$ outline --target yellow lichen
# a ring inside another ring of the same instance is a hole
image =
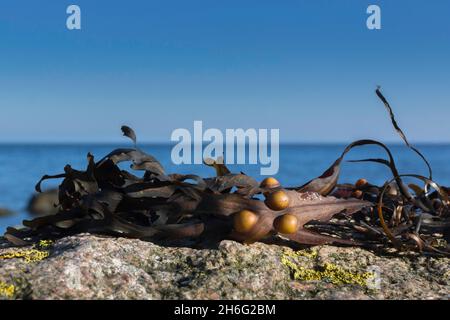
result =
[[[41,261],[49,256],[49,248],[53,245],[53,241],[49,240],[41,240],[32,247],[33,248],[27,249],[16,249],[2,253],[0,253],[0,259],[12,259],[19,258],[24,259],[26,263],[37,262]]]
[[[327,281],[336,285],[351,284],[356,284],[362,286],[367,286],[368,280],[373,278],[374,274],[370,272],[358,273],[352,272],[331,263],[326,263],[315,268],[306,268],[300,265],[298,258],[301,257],[305,257],[309,259],[315,259],[318,255],[316,251],[307,252],[305,251],[299,251],[295,252],[291,251],[286,251],[283,255],[281,259],[282,264],[289,268],[295,280],[306,281]]]
[[[446,271],[443,276],[443,277],[445,280],[449,280],[450,278],[450,271]]]
[[[32,249],[17,249],[17,250],[5,252],[0,254],[0,259],[10,259],[19,258],[24,259],[26,263],[37,262],[41,261],[49,256],[49,252],[44,250]]]
[[[15,286],[11,284],[11,285],[8,284],[0,281],[0,297],[12,298],[14,296],[15,290]]]
[[[301,250],[299,251],[294,252],[292,251],[286,251],[285,254],[290,256],[294,258],[299,257],[305,257],[309,259],[313,259],[317,258],[318,254],[319,253],[315,250]]]
[[[53,241],[51,240],[40,240],[38,244],[37,245],[38,247],[43,248],[48,248],[53,245]]]

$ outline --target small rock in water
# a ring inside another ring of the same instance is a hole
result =
[[[28,212],[32,214],[39,215],[52,215],[57,213],[58,211],[57,207],[54,206],[59,203],[58,196],[58,189],[53,189],[44,192],[33,195],[29,201],[27,208]]]
[[[16,214],[15,213],[15,212],[11,210],[3,208],[0,208],[0,217],[8,216]]]

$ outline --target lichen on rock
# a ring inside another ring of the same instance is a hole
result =
[[[371,272],[367,272],[359,273],[350,271],[331,263],[326,263],[314,268],[307,268],[300,263],[299,258],[304,257],[308,259],[315,259],[318,255],[317,251],[310,251],[312,252],[300,251],[295,252],[291,251],[284,251],[281,261],[285,266],[289,268],[295,280],[306,281],[328,281],[336,285],[355,284],[363,287],[367,287],[368,281],[376,276]]]
[[[0,298],[12,298],[14,295],[15,289],[14,285],[6,283],[2,281],[0,281]]]
[[[13,259],[23,259],[26,263],[36,262],[40,261],[48,257],[49,254],[48,251],[39,250],[35,249],[16,249],[14,250],[8,251],[1,254],[0,255],[0,260]]]
[[[15,259],[23,259],[27,263],[38,262],[43,260],[49,256],[49,252],[48,250],[51,246],[53,242],[49,240],[41,240],[30,248],[23,249],[21,248],[14,248],[1,253],[0,254],[0,260]]]
[[[0,239],[0,256],[21,250],[39,250],[47,252],[46,258],[30,263],[23,258],[0,259],[0,299],[236,299],[434,299],[447,299],[450,281],[448,276],[449,259],[444,257],[380,255],[360,248],[325,246],[317,246],[307,250],[295,251],[286,247],[261,243],[245,245],[229,240],[223,241],[215,248],[196,249],[184,246],[173,246],[125,238],[104,237],[85,234],[61,238],[52,244],[41,243],[27,248],[3,247]],[[378,266],[380,273],[380,289],[372,290],[364,285],[370,266]],[[311,270],[304,273],[300,272],[295,277],[295,270]],[[295,267],[289,265],[288,261],[294,263]]]

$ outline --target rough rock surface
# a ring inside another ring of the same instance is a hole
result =
[[[0,240],[0,299],[200,299],[448,299],[450,259],[412,255],[378,255],[362,249],[326,246],[320,246],[296,252],[286,247],[259,243],[244,245],[231,241],[222,241],[217,249],[194,249],[186,247],[170,247],[132,239],[104,237],[83,234],[61,239],[51,244],[45,243],[28,248],[11,247]],[[374,265],[381,277],[367,279],[362,276]],[[366,285],[361,279],[368,281]]]

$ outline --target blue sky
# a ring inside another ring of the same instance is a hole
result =
[[[423,1],[325,1],[321,0],[293,1],[236,0],[218,1],[143,1],[42,0],[38,1],[9,0],[0,2],[0,142],[101,142],[121,140],[119,126],[125,123],[135,128],[142,141],[169,142],[171,131],[177,128],[192,128],[193,120],[202,120],[207,128],[280,128],[280,140],[288,142],[346,142],[360,138],[374,138],[386,141],[398,141],[383,107],[374,94],[375,85],[380,85],[393,106],[401,126],[412,141],[429,142],[450,142],[450,22],[450,2],[445,0]],[[80,5],[82,13],[82,30],[70,31],[66,29],[66,7],[71,4]],[[378,4],[382,11],[382,29],[374,31],[366,29],[366,9],[369,4]]]

